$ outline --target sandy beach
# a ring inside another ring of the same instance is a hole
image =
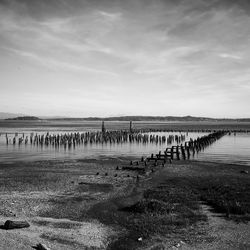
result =
[[[0,219],[2,226],[7,219],[14,220],[26,220],[31,224],[29,228],[6,230],[0,230],[1,249],[33,249],[39,242],[51,249],[179,249],[250,249],[249,200],[250,186],[249,167],[233,165],[191,161],[175,161],[164,166],[147,166],[146,170],[133,171],[121,169],[130,165],[130,161],[135,159],[117,158],[113,159],[66,161],[43,161],[26,163],[0,164],[0,203]],[[236,199],[235,204],[224,205],[220,204],[219,199],[232,202]],[[230,211],[223,210],[226,206]]]

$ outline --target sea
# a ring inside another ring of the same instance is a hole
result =
[[[111,143],[90,143],[77,145],[76,147],[66,148],[62,146],[56,147],[51,145],[45,146],[31,144],[30,141],[26,144],[20,144],[6,143],[6,135],[11,143],[14,137],[18,138],[32,135],[44,135],[48,134],[52,135],[101,131],[102,121],[53,121],[49,120],[35,121],[14,121],[0,120],[0,164],[6,164],[23,161],[58,160],[98,159],[126,157],[147,157],[160,151],[163,152],[168,147],[179,144],[175,141],[171,143],[164,142],[143,143],[133,142]],[[164,136],[168,137],[169,135],[186,137],[181,143],[183,144],[192,138],[193,140],[208,134],[215,130],[221,129],[231,131],[211,145],[190,158],[195,160],[202,161],[217,162],[244,165],[250,165],[250,123],[222,122],[132,122],[133,129],[147,131],[146,134],[153,135]],[[124,130],[129,129],[129,121],[108,121],[104,124],[106,130]]]

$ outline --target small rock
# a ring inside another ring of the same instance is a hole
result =
[[[248,174],[248,171],[246,170],[241,170],[240,172],[244,174]]]
[[[37,244],[34,248],[38,250],[50,250],[50,248],[49,248],[43,244],[39,243],[40,244]]]
[[[142,237],[139,237],[138,240],[139,241],[141,242],[142,241]]]
[[[30,224],[26,221],[15,221],[7,220],[4,225],[4,229],[8,230],[11,229],[23,228],[30,227]]]

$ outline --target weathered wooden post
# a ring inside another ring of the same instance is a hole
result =
[[[182,156],[185,161],[186,158],[185,149],[181,143],[181,150]]]
[[[189,146],[186,147],[187,153],[188,160],[190,157],[190,153]]]
[[[177,160],[180,160],[180,154],[179,149],[179,145],[177,145],[176,148],[176,152]]]
[[[102,121],[102,133],[104,134],[106,131],[104,123],[104,121]]]
[[[172,146],[171,149],[171,160],[173,160],[174,154],[174,146]]]
[[[129,132],[132,133],[133,131],[133,127],[132,129],[133,124],[132,126],[132,121],[130,121],[130,127]]]

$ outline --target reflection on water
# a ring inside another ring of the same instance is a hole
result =
[[[15,136],[15,132],[22,133],[28,136],[32,133],[45,134],[48,132],[51,134],[59,134],[79,131],[80,132],[100,130],[100,122],[87,123],[83,125],[80,123],[70,127],[70,122],[66,127],[65,123],[61,126],[49,126],[52,124],[39,124],[33,127],[23,126],[23,127],[13,124],[9,127],[4,125],[2,121],[0,132],[0,163],[6,162],[21,161],[46,160],[57,159],[78,159],[114,157],[135,156],[135,157],[148,156],[154,153],[163,152],[166,148],[176,144],[176,141],[169,145],[167,142],[161,143],[131,143],[127,142],[119,143],[103,143],[82,144],[74,148],[55,147],[51,145],[47,146],[43,146],[31,145],[30,143],[18,145],[6,144],[5,133],[9,133],[9,138],[13,138]],[[233,132],[231,135],[226,135],[207,148],[202,152],[195,156],[195,160],[202,160],[250,165],[250,133],[238,133],[234,136]],[[188,136],[186,132],[160,132],[155,134],[168,137],[170,135],[185,135],[185,141],[189,141],[190,138],[195,139],[208,133],[204,133],[188,132]],[[108,129],[128,129],[128,122],[114,122],[109,124]],[[21,134],[18,135],[20,138]]]
[[[16,137],[17,141],[14,146],[11,142],[7,146],[6,141],[5,134],[0,135],[0,162],[26,161],[35,160],[64,159],[79,159],[96,158],[96,159],[105,157],[136,156],[134,157],[148,156],[152,153],[157,153],[160,151],[164,151],[167,147],[171,147],[173,145],[177,145],[176,141],[171,142],[173,143],[161,142],[149,142],[145,143],[141,142],[133,142],[109,143],[111,142],[103,143],[91,143],[76,145],[76,147],[70,147],[72,148],[62,146],[58,147],[52,145],[44,146],[31,144],[29,140],[26,146],[23,142],[21,145],[18,145],[18,138],[23,136],[22,132]],[[195,139],[204,135],[208,133],[190,133],[182,132],[184,133],[176,132],[159,132],[155,133],[146,133],[152,135],[165,136],[167,137],[171,135],[180,137],[181,135],[186,138],[183,142],[191,140],[189,138]],[[8,134],[8,139],[12,142],[15,135],[13,132],[12,134]],[[27,131],[24,134],[24,138],[32,133],[30,130],[28,134]],[[60,131],[59,134],[64,132],[66,131]],[[43,133],[37,133],[41,135],[45,133]]]
[[[250,165],[250,134],[248,133],[238,133],[235,135],[233,134],[224,136],[213,144],[210,147],[206,148],[204,152],[200,152],[196,157],[197,160],[214,161],[218,162],[231,163],[237,164]]]

